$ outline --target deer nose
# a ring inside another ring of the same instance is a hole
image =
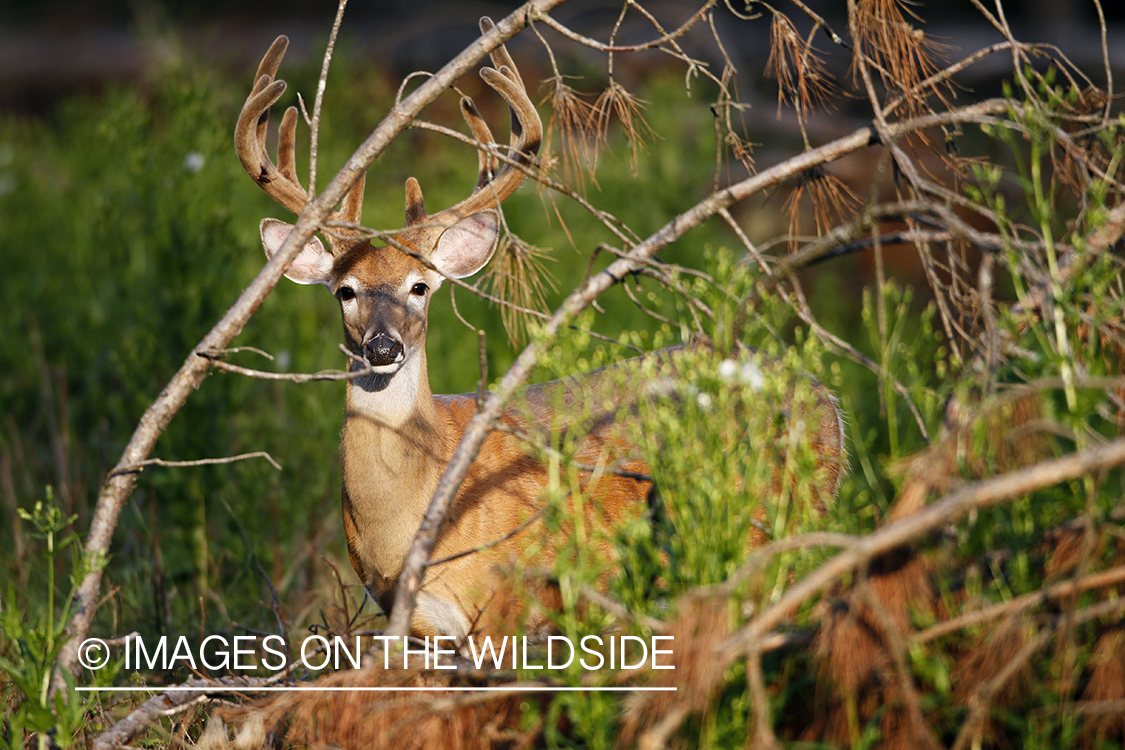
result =
[[[404,351],[402,343],[395,338],[384,333],[377,333],[364,345],[363,352],[366,359],[373,366],[379,367],[394,364],[400,360]]]

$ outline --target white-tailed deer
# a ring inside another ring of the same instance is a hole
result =
[[[519,187],[526,172],[480,149],[480,175],[475,191],[458,205],[427,215],[418,181],[410,177],[406,184],[406,227],[390,246],[379,246],[336,226],[326,246],[314,237],[286,273],[293,282],[325,285],[339,301],[353,372],[368,364],[373,373],[348,381],[342,443],[344,524],[351,562],[367,590],[389,612],[404,559],[440,477],[476,407],[475,395],[433,395],[429,386],[426,347],[427,315],[431,297],[445,277],[464,278],[479,271],[491,257],[499,239],[499,205]],[[453,559],[428,569],[412,621],[413,634],[465,636],[473,631],[495,632],[525,615],[521,596],[500,563],[512,560],[544,533],[542,522],[527,523],[541,506],[547,471],[525,451],[518,434],[544,434],[558,406],[594,395],[620,402],[626,397],[613,374],[637,366],[625,362],[615,368],[527,388],[523,402],[503,416],[508,430],[493,432],[483,446],[448,515],[435,548],[435,560]],[[270,159],[264,146],[268,111],[286,88],[275,76],[288,41],[280,36],[266,53],[236,127],[236,150],[245,169],[263,189],[296,215],[304,209],[308,197],[296,176],[294,154],[296,108],[289,108],[281,122],[277,166]],[[575,459],[586,467],[616,465],[625,471],[604,471],[589,494],[597,499],[601,516],[609,521],[645,510],[651,486],[644,463],[635,458],[607,410],[603,419],[596,418]],[[510,106],[512,118],[509,161],[530,166],[542,141],[542,123],[507,52],[500,46],[480,75]],[[823,467],[823,497],[834,495],[842,465],[843,437],[839,412],[829,392],[815,385],[816,403],[801,416]],[[363,180],[350,191],[332,220],[348,226],[360,225]],[[267,257],[278,251],[293,226],[267,217],[260,226]],[[488,128],[469,99],[462,99],[462,112],[478,142],[493,144]],[[554,546],[548,541],[535,561],[549,567]],[[679,347],[655,355],[670,369]],[[457,555],[490,544],[489,553]],[[550,607],[550,590],[538,592]],[[482,31],[493,26],[482,18]]]

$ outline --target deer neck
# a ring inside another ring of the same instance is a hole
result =
[[[355,551],[363,562],[366,578],[374,573],[385,578],[396,578],[405,554],[420,524],[447,458],[445,424],[440,418],[429,387],[424,349],[391,377],[376,375],[350,381],[347,387],[346,409],[342,440],[343,477],[346,512],[352,512],[358,533]]]

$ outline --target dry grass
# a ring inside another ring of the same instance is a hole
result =
[[[860,204],[859,200],[841,180],[823,168],[815,167],[801,174],[787,197],[783,207],[789,221],[789,248],[794,253],[802,242],[802,220],[805,214],[804,205],[807,198],[808,210],[811,214],[816,234],[819,238],[843,221]]]
[[[501,306],[501,316],[511,344],[515,345],[525,341],[528,323],[531,317],[530,311],[547,312],[547,294],[557,292],[557,286],[555,278],[546,264],[554,259],[549,248],[542,248],[530,245],[514,235],[509,235],[496,254],[481,282],[481,287],[497,298],[505,300],[512,304]]]
[[[496,684],[487,680],[464,678],[422,670],[385,670],[380,662],[360,670],[341,672],[316,681],[317,688],[398,687],[431,687],[433,692],[382,693],[351,691],[306,693],[294,692],[222,712],[225,718],[236,725],[233,748],[261,747],[271,736],[283,742],[285,746],[367,748],[393,747],[397,750],[470,750],[503,747],[511,748],[528,747],[541,735],[542,725],[521,728],[520,718],[526,709],[525,703],[541,700],[530,694],[462,693],[441,692],[442,687]],[[378,655],[372,661],[381,662]]]
[[[916,24],[923,20],[902,0],[856,0],[855,26],[857,37],[855,41],[856,58],[853,58],[853,79],[857,74],[857,59],[860,54],[864,55],[877,72],[886,91],[903,95],[902,115],[908,117],[918,115],[928,111],[927,97],[932,94],[945,102],[944,95],[938,84],[922,87],[921,83],[938,72],[939,68],[934,59],[950,48],[929,38]]]

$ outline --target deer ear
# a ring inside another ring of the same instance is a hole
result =
[[[444,274],[453,278],[464,278],[477,272],[488,262],[496,248],[499,237],[499,214],[494,210],[489,209],[472,215],[461,220],[444,232],[430,258],[431,262]]]
[[[286,277],[297,283],[330,285],[333,258],[326,250],[320,239],[314,236],[306,245],[288,269]],[[272,258],[281,247],[295,226],[274,218],[265,218],[260,225],[260,233],[267,258]]]

